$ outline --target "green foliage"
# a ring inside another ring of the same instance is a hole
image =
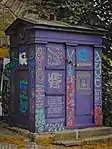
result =
[[[35,142],[36,138],[36,137],[33,133],[29,133],[28,136],[30,142]]]

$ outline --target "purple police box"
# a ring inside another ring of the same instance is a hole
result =
[[[10,35],[10,45],[11,71],[11,88],[10,123],[14,126],[25,128],[32,132],[49,132],[62,131],[66,129],[72,129],[96,126],[102,126],[102,72],[101,68],[102,64],[102,38],[105,33],[105,30],[96,28],[92,28],[81,26],[71,26],[67,24],[63,23],[59,23],[54,22],[23,19],[16,19],[12,24],[6,31],[6,35]]]

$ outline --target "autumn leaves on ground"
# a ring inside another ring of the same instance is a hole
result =
[[[3,143],[16,144],[18,149],[22,149],[24,146],[24,140],[29,139],[27,138],[22,136],[15,132],[11,131],[7,129],[2,126],[0,126],[0,143]],[[103,144],[91,146],[77,146],[79,147],[75,146],[71,147],[57,146],[52,145],[52,139],[50,139],[46,137],[45,139],[41,138],[37,140],[36,141],[37,144],[43,146],[45,146],[45,149],[47,148],[48,149],[76,149],[80,148],[81,149],[112,149],[112,144]]]

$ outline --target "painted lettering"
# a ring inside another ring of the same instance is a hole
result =
[[[47,112],[47,118],[51,118],[55,117],[59,118],[60,117],[64,117],[64,107],[63,96],[47,96],[47,107],[48,105]]]
[[[66,119],[66,124],[67,128],[74,128],[75,126],[75,118],[74,120],[75,116],[74,118],[75,113],[74,108],[75,104],[74,103],[74,80],[75,82],[74,77],[74,69],[72,64],[70,63],[67,63],[67,97],[66,101],[67,105],[66,110],[66,116],[67,114]],[[74,53],[74,49],[67,49],[67,59],[69,59],[73,62],[72,63],[74,63],[74,55],[75,57]]]
[[[101,58],[101,57],[98,51],[95,51],[95,62],[97,63],[98,61],[98,63],[102,61]]]
[[[51,89],[52,88],[59,89],[60,88],[60,84],[62,81],[62,74],[58,73],[50,73],[52,74],[48,74],[48,81]]]
[[[101,71],[102,73],[101,69],[102,71],[101,64],[101,60],[102,62],[101,57],[100,50],[96,51],[95,49],[95,59],[94,57],[95,61],[94,66],[95,70],[94,73],[95,79],[94,83],[95,85],[95,89],[94,93],[95,97],[95,103],[94,114],[95,124],[98,126],[102,124],[102,88],[101,90],[102,86],[102,78],[101,74],[102,76]]]

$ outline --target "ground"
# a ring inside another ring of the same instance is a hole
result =
[[[0,125],[0,143],[5,143],[3,142],[11,144],[16,144],[18,148],[18,149],[23,148],[24,144],[24,140],[28,138],[26,138],[24,137],[15,132],[11,131],[4,127],[4,125]],[[40,145],[42,145],[41,148],[42,149],[112,149],[112,144],[108,145],[109,144],[101,144],[103,145],[99,144],[101,145],[87,146],[75,147],[71,147],[57,146],[51,145],[51,141],[46,139],[40,139],[42,140],[37,140],[37,142],[36,143]]]

